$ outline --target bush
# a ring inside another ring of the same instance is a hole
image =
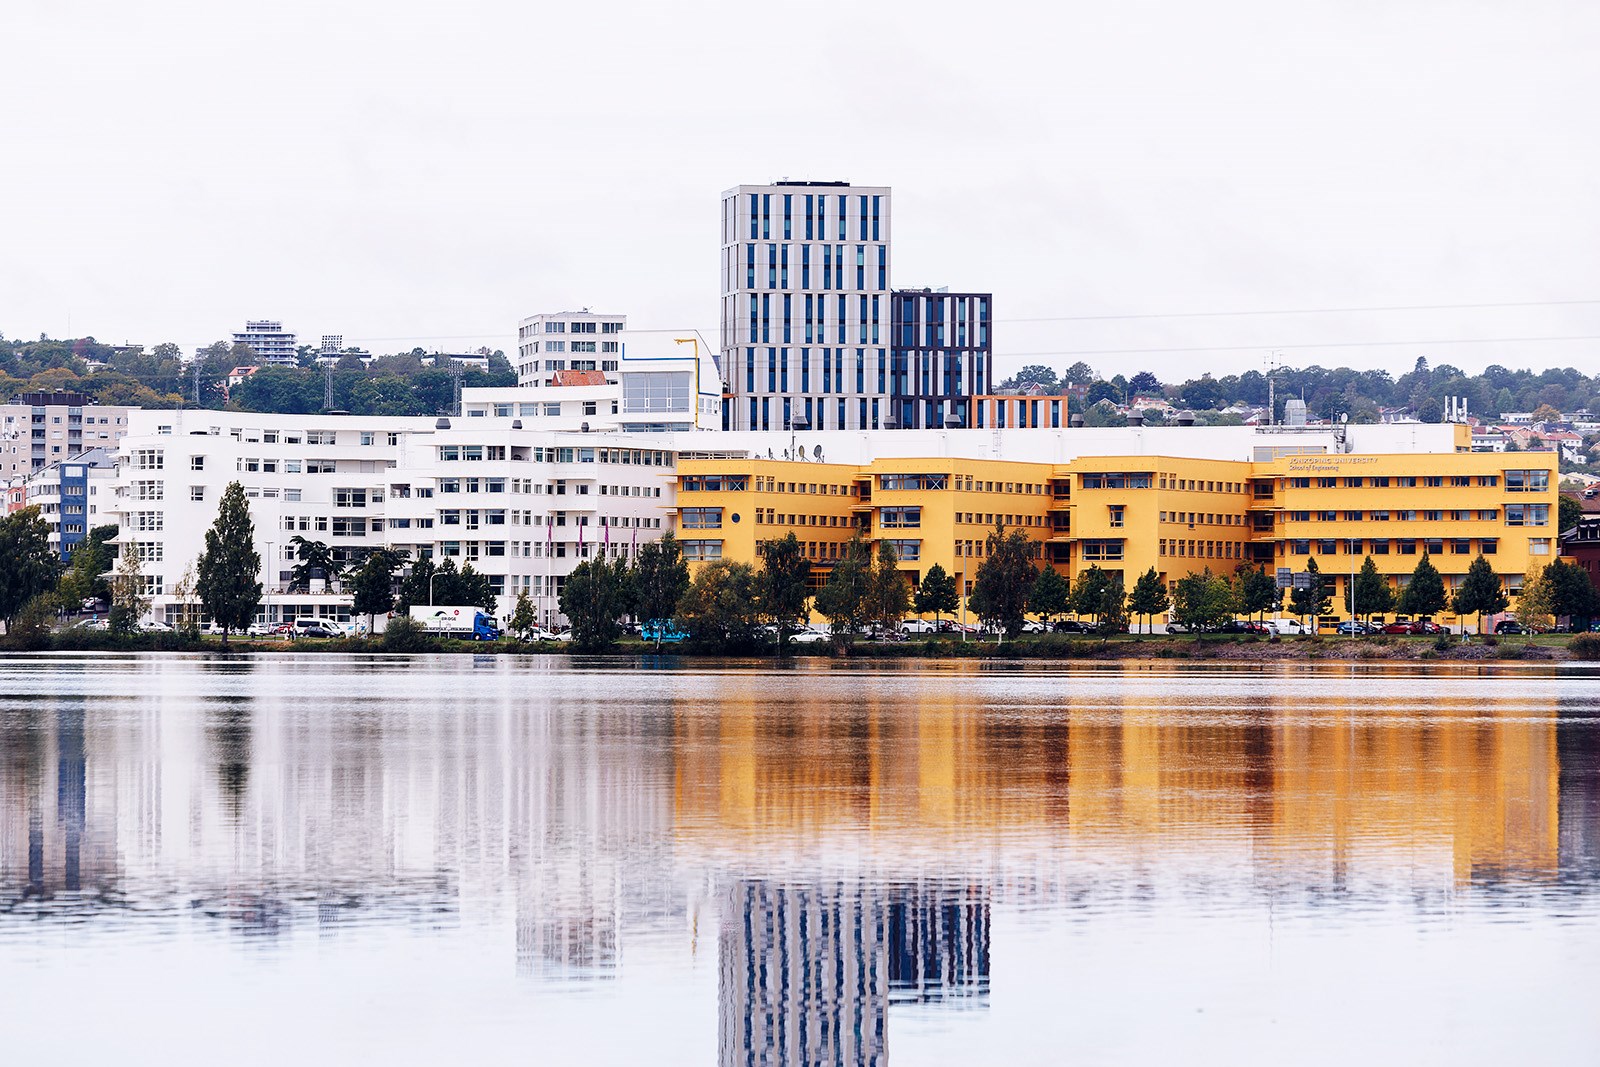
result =
[[[41,651],[51,646],[51,624],[55,616],[53,604],[49,596],[41,595],[31,599],[22,607],[8,629],[5,641],[6,647],[19,651]]]
[[[1600,634],[1590,633],[1576,635],[1568,644],[1566,649],[1576,659],[1593,661],[1600,660]]]
[[[436,646],[435,642],[420,623],[408,616],[397,616],[389,621],[380,639],[381,648],[387,652],[410,653],[422,652],[434,650]]]
[[[1495,647],[1499,645],[1499,640],[1497,636],[1493,634],[1483,635],[1483,643],[1489,647]]]
[[[1433,649],[1438,652],[1449,652],[1455,643],[1454,638],[1447,632],[1441,632],[1435,638],[1433,642]]]

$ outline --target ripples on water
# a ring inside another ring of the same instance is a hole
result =
[[[978,664],[677,670],[668,659],[627,665],[485,657],[410,661],[280,656],[236,659],[43,657],[0,660],[0,1012],[9,1051],[129,1062],[888,1063],[961,1063],[1536,1062],[1591,1054],[1600,1035],[1591,995],[1600,974],[1600,690],[1584,670],[1355,668],[995,670]]]

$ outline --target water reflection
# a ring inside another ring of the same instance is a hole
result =
[[[1345,923],[1400,909],[1414,928],[1467,908],[1506,908],[1511,921],[1595,913],[1600,857],[1600,709],[1592,678],[1573,672],[1415,675],[1382,669],[1306,676],[1172,671],[1000,673],[974,668],[688,672],[660,663],[644,672],[448,659],[398,672],[388,662],[309,657],[238,664],[166,659],[0,663],[0,951],[42,952],[41,930],[72,921],[79,939],[115,931],[152,946],[209,935],[288,957],[372,929],[473,946],[478,969],[528,988],[621,996],[630,971],[659,985],[715,968],[718,1059],[724,1064],[877,1063],[939,1016],[959,1034],[989,1032],[992,945],[1006,961],[1028,955],[1001,917],[1060,932],[1168,915],[1288,925],[1315,915]],[[1050,983],[1036,963],[1002,966],[998,977]]]

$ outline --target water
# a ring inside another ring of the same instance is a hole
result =
[[[1100,1063],[1424,1063],[1591,1062],[1600,1023],[1600,685],[1583,669],[1361,667],[992,669],[977,664],[696,668],[465,656],[407,661],[306,655],[220,661],[177,657],[48,657],[0,659],[0,1026],[7,1062],[232,1063]]]

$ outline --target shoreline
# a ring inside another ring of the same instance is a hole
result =
[[[1571,649],[1575,636],[1557,635],[1534,639],[1477,637],[1440,646],[1434,639],[1380,636],[1263,638],[1233,635],[1120,635],[1109,639],[1053,636],[1025,636],[1004,642],[935,640],[898,642],[857,641],[849,646],[811,645],[791,647],[787,660],[868,661],[1038,661],[1110,662],[1131,661],[1225,662],[1509,662],[1576,663],[1600,661],[1600,639],[1582,642],[1583,652]],[[45,646],[28,649],[0,648],[0,656],[48,652],[310,654],[343,654],[521,656],[577,655],[594,656],[667,656],[688,661],[727,661],[777,657],[774,648],[718,649],[680,645],[655,646],[635,641],[621,642],[601,650],[579,649],[564,643],[434,641],[426,648],[386,649],[380,639],[231,640],[226,649],[216,640],[189,641],[173,634],[105,635],[55,635]]]

